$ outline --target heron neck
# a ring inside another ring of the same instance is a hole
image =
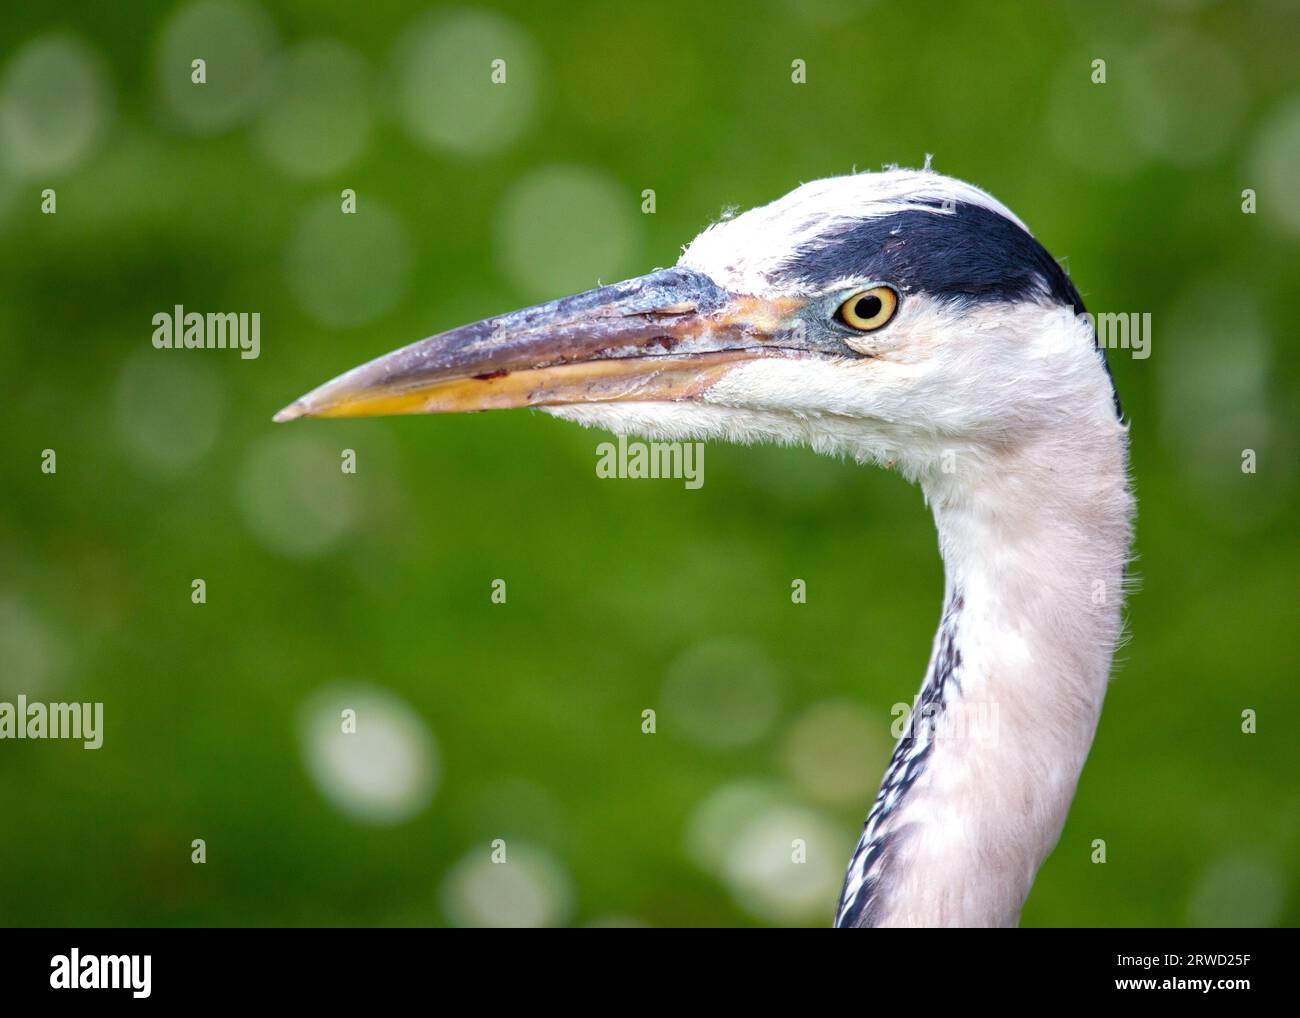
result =
[[[839,921],[842,925],[1015,926],[1037,869],[1057,842],[1098,722],[1113,652],[1121,627],[1122,579],[1129,545],[1131,506],[1126,467],[1126,430],[1113,420],[1075,435],[1046,434],[1008,449],[958,454],[955,471],[936,473],[922,483],[934,512],[945,569],[945,601],[927,675],[913,711],[911,728],[900,738],[846,880]]]

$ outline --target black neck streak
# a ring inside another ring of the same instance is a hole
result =
[[[878,924],[882,916],[882,894],[889,877],[890,857],[902,832],[889,825],[915,783],[924,772],[933,750],[938,718],[945,708],[947,690],[960,691],[961,650],[957,643],[960,615],[965,603],[961,591],[954,590],[944,613],[936,639],[933,661],[910,716],[908,726],[896,746],[849,866],[837,913],[836,927],[870,927]],[[854,887],[856,876],[864,878]]]

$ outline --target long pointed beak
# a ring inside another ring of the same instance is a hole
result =
[[[796,298],[762,299],[728,293],[701,272],[675,267],[458,328],[428,338],[364,364],[302,396],[273,417],[277,423],[303,417],[346,417],[472,411],[515,407],[637,400],[683,400],[698,395],[743,361],[772,356],[801,356],[812,352],[796,317],[803,302]]]

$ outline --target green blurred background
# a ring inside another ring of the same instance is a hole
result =
[[[0,699],[103,701],[104,748],[61,742],[0,742],[0,924],[474,924],[827,925],[849,854],[890,751],[890,705],[911,700],[926,665],[943,582],[930,518],[918,493],[895,476],[791,450],[709,445],[701,491],[674,481],[597,480],[595,446],[606,437],[533,412],[271,426],[276,408],[359,361],[455,324],[674,263],[681,245],[728,207],[762,204],[815,177],[924,161],[988,189],[1018,212],[1071,271],[1091,310],[1152,313],[1152,356],[1110,355],[1132,429],[1139,584],[1099,734],[1063,836],[1027,903],[1024,925],[1294,925],[1300,916],[1300,791],[1297,787],[1295,432],[1300,221],[1300,16],[1292,3],[570,3],[566,5],[199,2],[26,5],[7,10],[0,35],[0,363],[5,405],[0,543]],[[261,312],[261,356],[153,350],[151,317],[173,308]],[[790,837],[808,841],[808,863],[790,866]],[[358,711],[358,734],[338,733],[342,708]],[[358,214],[340,214],[341,189],[356,190]],[[207,84],[190,83],[192,59],[207,60]],[[792,579],[807,581],[808,604],[791,604]],[[1258,734],[1240,733],[1244,709],[1258,711]],[[57,451],[57,474],[41,473],[42,449]],[[658,711],[657,734],[641,734],[644,709]],[[791,83],[792,60],[806,60],[807,84]],[[193,839],[206,840],[207,863],[191,864]],[[488,860],[501,837],[511,866]]]

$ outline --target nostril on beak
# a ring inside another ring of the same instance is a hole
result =
[[[651,310],[648,314],[653,317],[672,317],[695,312],[698,306],[693,302],[687,301]]]

